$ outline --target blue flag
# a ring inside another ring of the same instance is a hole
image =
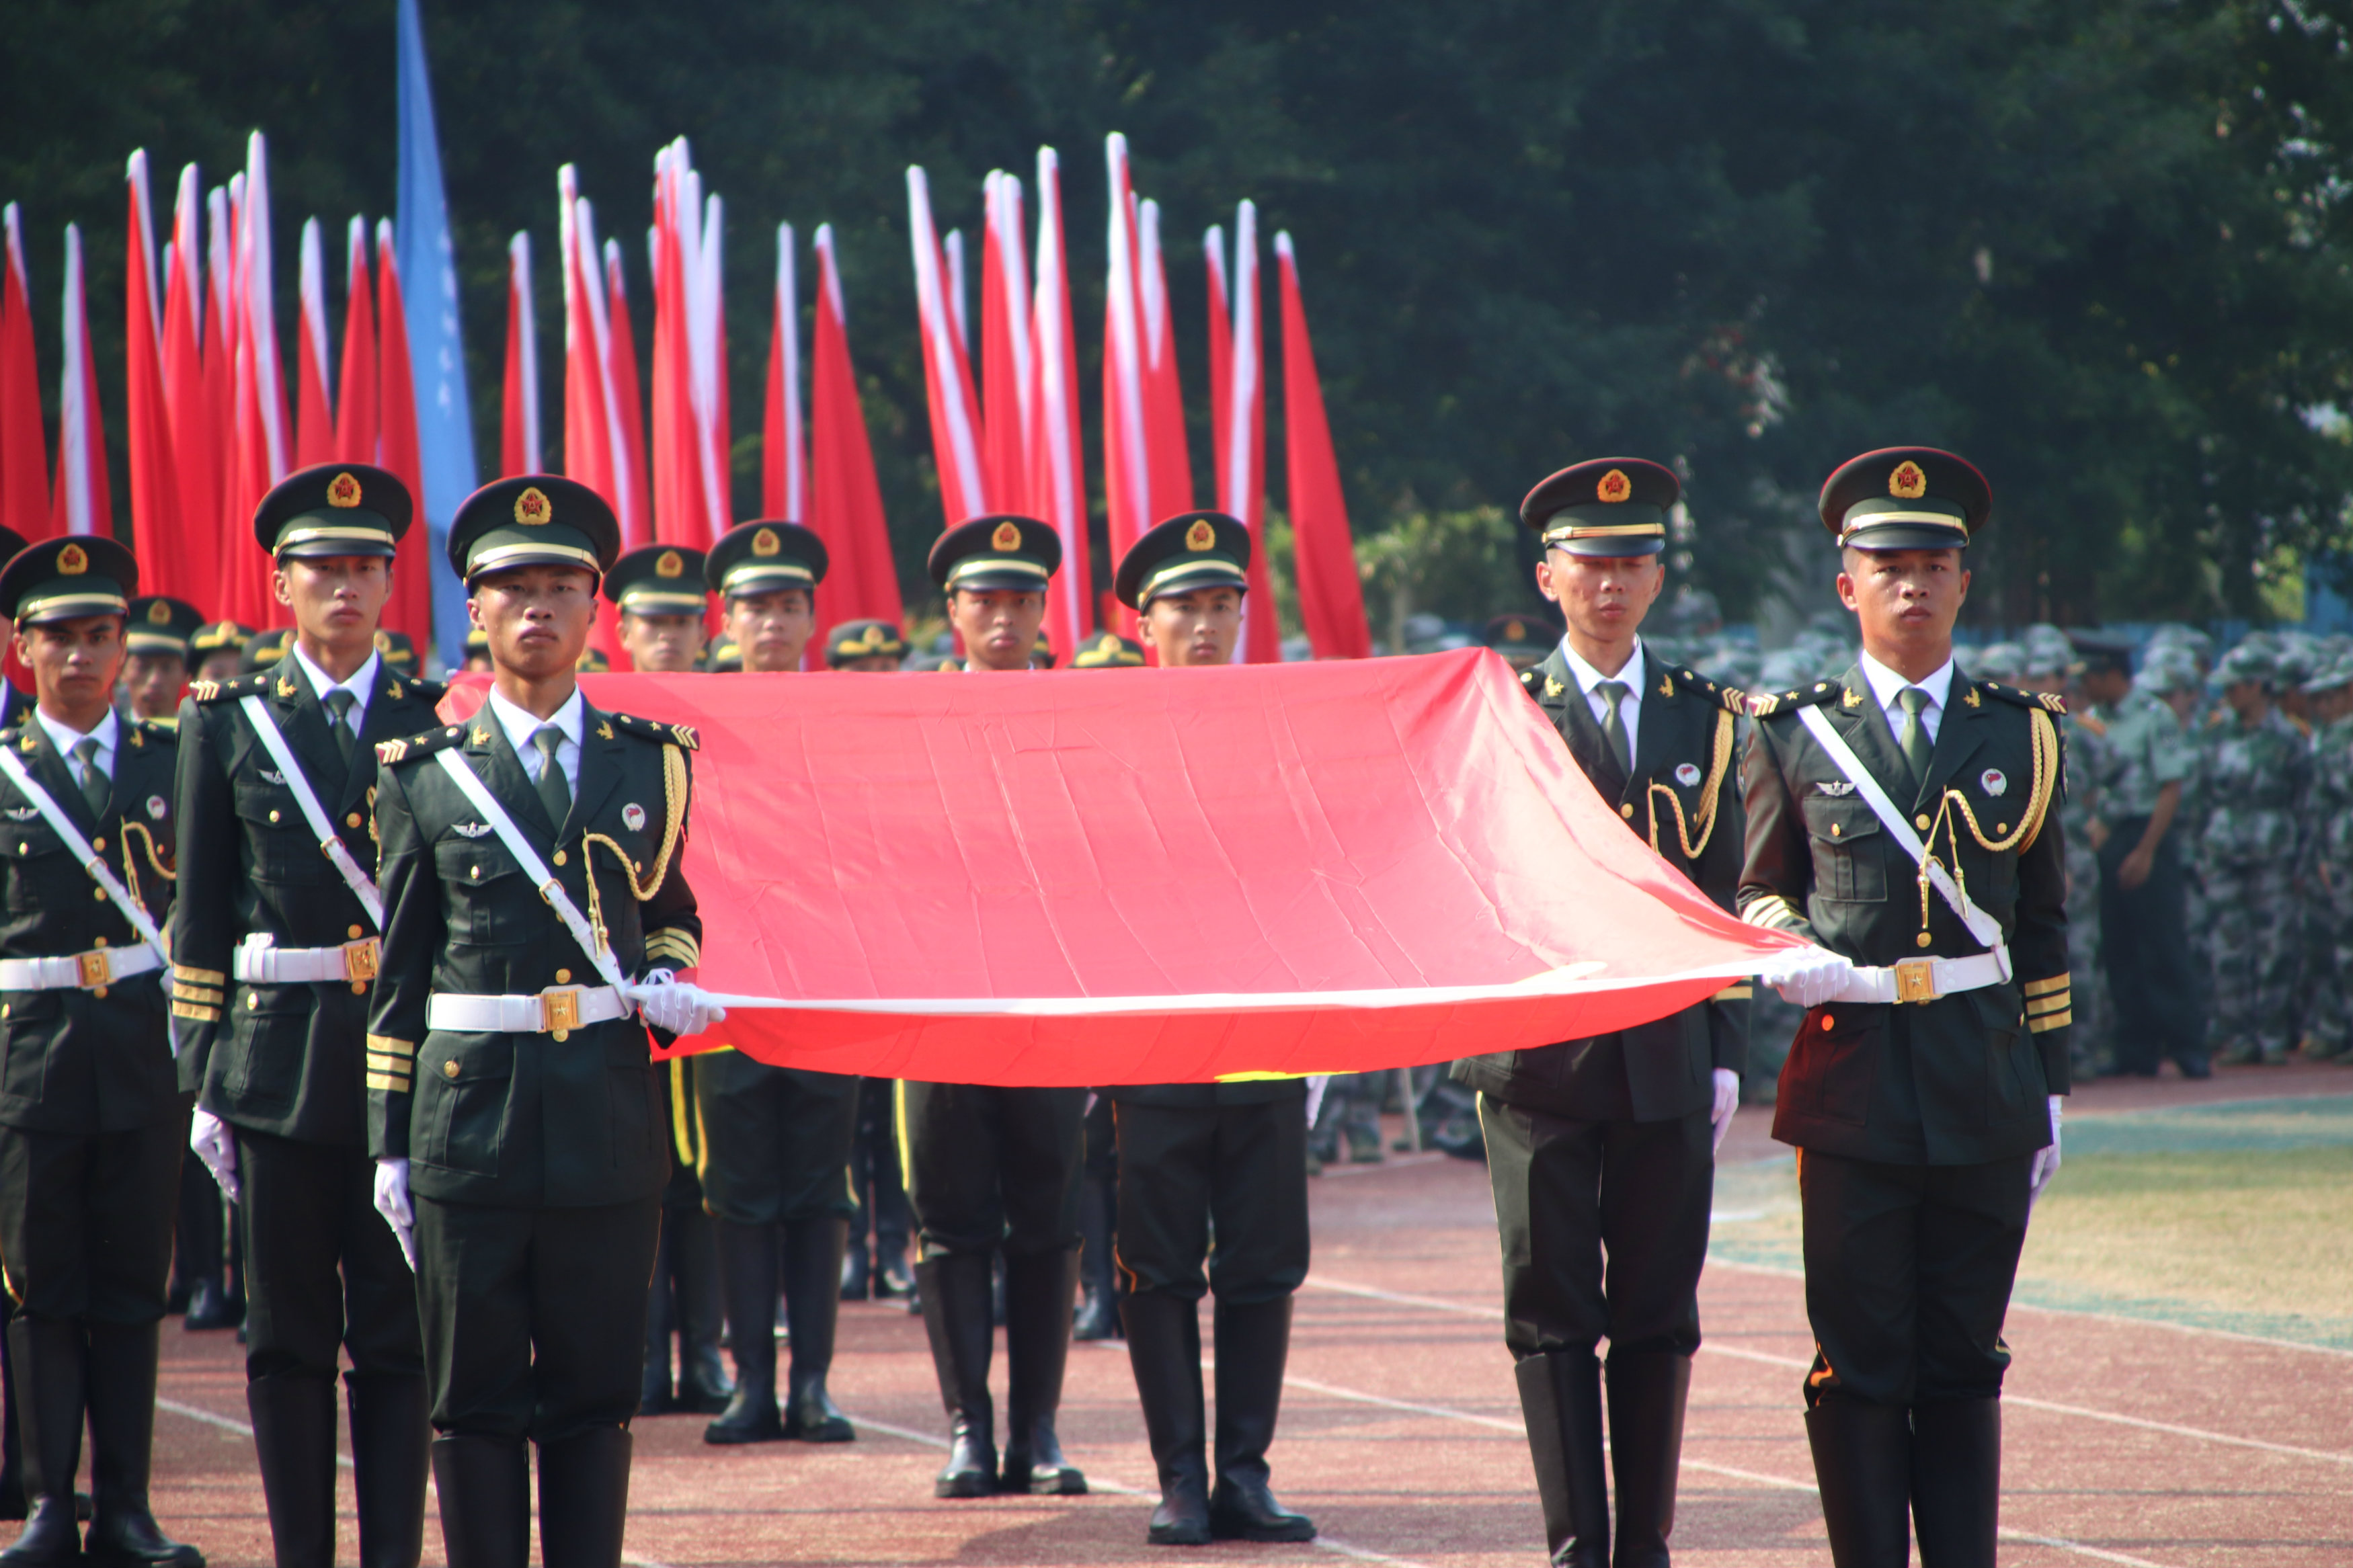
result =
[[[429,528],[436,638],[445,668],[461,664],[467,626],[463,588],[447,564],[446,537],[456,509],[478,485],[459,312],[459,290],[448,217],[418,0],[399,0],[397,89],[399,151],[395,249],[406,296],[424,494],[417,500]]]

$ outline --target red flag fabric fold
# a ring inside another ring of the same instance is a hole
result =
[[[501,474],[511,476],[541,472],[538,378],[535,331],[531,285],[529,237],[527,231],[512,236],[509,249],[508,319],[501,416]]]
[[[1287,468],[1292,524],[1294,536],[1301,616],[1314,654],[1318,659],[1366,658],[1372,652],[1350,527],[1312,349],[1290,235],[1279,232],[1275,241],[1281,273]]]
[[[911,164],[906,174],[910,209],[912,246],[933,445],[946,527],[992,511],[983,455],[983,432],[961,333],[954,319],[923,170]]]
[[[0,210],[0,226],[5,226],[5,273],[0,275],[0,522],[31,542],[48,535],[51,519],[47,437],[42,420],[30,298],[18,205],[12,202]]]
[[[223,562],[214,545],[219,509],[216,417],[204,374],[201,338],[204,303],[202,215],[203,202],[196,165],[184,165],[175,202],[171,252],[166,267],[161,363],[164,409],[168,423],[176,489],[176,540],[169,573],[155,579],[175,583],[174,592],[210,615],[217,615]]]
[[[777,227],[777,266],[772,306],[772,329],[763,416],[762,515],[804,522],[807,516],[807,486],[801,395],[801,360],[794,229],[788,223]]]

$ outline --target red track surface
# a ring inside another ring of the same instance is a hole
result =
[[[1300,1297],[1292,1376],[1273,1460],[1280,1495],[1317,1518],[1322,1548],[1225,1545],[1209,1552],[1219,1563],[1354,1559],[1430,1564],[1540,1563],[1543,1544],[1497,1310],[1497,1252],[1483,1169],[1435,1155],[1335,1173],[1314,1184],[1315,1273]],[[2353,1555],[2353,1356],[2188,1330],[2021,1308],[2011,1315],[2003,1563],[2016,1565],[2120,1563],[2180,1568],[2341,1568]],[[861,1441],[839,1447],[704,1448],[699,1416],[640,1421],[628,1552],[639,1564],[978,1563],[1082,1564],[1184,1560],[1143,1543],[1152,1472],[1123,1347],[1075,1346],[1061,1427],[1066,1448],[1098,1488],[1089,1499],[936,1502],[929,1494],[944,1423],[919,1322],[891,1303],[846,1304],[833,1391],[860,1424]],[[1702,1285],[1706,1345],[1697,1362],[1674,1545],[1679,1563],[1750,1565],[1829,1562],[1800,1420],[1799,1372],[1810,1351],[1797,1278],[1716,1266]],[[241,1362],[228,1334],[187,1335],[168,1322],[154,1503],[164,1527],[224,1565],[268,1563],[269,1543],[244,1417]],[[1748,1110],[1728,1151],[1760,1148],[1766,1112]],[[2353,1088],[2316,1075],[2275,1093]],[[346,1489],[342,1558],[356,1557]],[[438,1528],[428,1528],[428,1563],[440,1563]]]

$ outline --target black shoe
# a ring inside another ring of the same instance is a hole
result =
[[[1098,1342],[1120,1337],[1120,1326],[1113,1291],[1092,1289],[1083,1299],[1074,1321],[1071,1338],[1081,1342]]]
[[[246,1390],[258,1463],[276,1561],[290,1564],[332,1564],[336,1542],[335,1389],[331,1379],[302,1373],[290,1373],[250,1380]]]
[[[1805,1418],[1832,1557],[1840,1568],[1901,1568],[1909,1562],[1911,1494],[1913,1473],[1910,1413],[1903,1407],[1871,1405],[1827,1392]]]
[[[1998,1531],[2000,1458],[2000,1408],[1999,1399],[1971,1399],[1922,1405],[1912,1408],[1911,1505],[1922,1568],[1994,1568]]]
[[[592,1428],[538,1445],[539,1516],[543,1563],[549,1568],[617,1568],[622,1558],[633,1440],[626,1427],[613,1426]]]
[[[151,1514],[148,1499],[153,1427],[159,1372],[158,1324],[132,1326],[90,1323],[86,1399],[91,1453],[93,1513],[84,1539],[84,1556],[98,1568],[204,1568],[205,1559],[197,1548],[166,1538]]]
[[[726,1446],[780,1440],[786,1436],[776,1397],[777,1343],[770,1326],[779,1290],[778,1227],[768,1224],[718,1223],[722,1281],[736,1374],[733,1396],[723,1413],[704,1428],[704,1443]]]
[[[1155,1290],[1131,1294],[1121,1303],[1129,1353],[1162,1495],[1146,1531],[1149,1544],[1191,1546],[1208,1544],[1211,1539],[1198,1302]]]
[[[1204,1546],[1214,1541],[1206,1482],[1200,1476],[1184,1476],[1164,1485],[1163,1495],[1150,1517],[1147,1531],[1147,1544],[1165,1546]]]
[[[430,1447],[431,1470],[438,1499],[448,1568],[527,1568],[531,1521],[529,1461],[523,1442],[451,1435],[435,1437]]]
[[[235,1328],[241,1323],[243,1316],[222,1286],[210,1277],[197,1280],[192,1291],[184,1326],[187,1331],[200,1331]]]
[[[916,1268],[920,1301],[944,1402],[950,1422],[950,1459],[934,1479],[934,1497],[966,1500],[994,1494],[998,1469],[993,1431],[993,1405],[987,1382],[994,1339],[991,1322],[991,1254],[959,1251],[924,1259]]]
[[[856,1439],[852,1425],[829,1397],[826,1386],[835,1342],[848,1221],[829,1215],[789,1222],[784,1226],[781,1275],[791,1326],[787,1398],[783,1417],[785,1434],[790,1439],[816,1443],[842,1443]]]
[[[839,1287],[840,1300],[847,1301],[863,1301],[879,1293],[871,1289],[871,1269],[862,1237],[860,1246],[847,1255],[841,1270]]]
[[[876,1300],[904,1299],[913,1296],[915,1288],[913,1276],[903,1257],[898,1253],[891,1253],[875,1274],[872,1283],[872,1295]]]
[[[1088,1491],[1083,1473],[1064,1460],[1055,1427],[1072,1327],[1072,1305],[1080,1263],[1079,1250],[1074,1248],[1040,1255],[1007,1257],[1005,1264],[1008,1312],[1008,1397],[1006,1449],[1000,1474],[1001,1491],[1077,1497]]]
[[[18,1313],[7,1325],[11,1377],[22,1441],[21,1465],[29,1518],[12,1546],[0,1554],[0,1568],[59,1568],[79,1563],[82,1541],[77,1525],[73,1479],[79,1466],[84,1416],[85,1336],[79,1321],[28,1318]]]
[[[1282,1508],[1271,1492],[1266,1455],[1275,1430],[1287,1354],[1293,1301],[1286,1294],[1268,1302],[1236,1305],[1218,1301],[1214,1315],[1216,1363],[1215,1486],[1210,1498],[1210,1526],[1213,1538],[1268,1542],[1306,1542],[1316,1536],[1311,1519]]]
[[[2213,1074],[2210,1058],[2198,1057],[2179,1059],[2176,1064],[2184,1079],[2195,1080],[2210,1079]],[[2146,1075],[2152,1078],[2158,1076],[2152,1071]]]
[[[1590,1350],[1538,1353],[1517,1361],[1514,1369],[1545,1525],[1550,1563],[1560,1568],[1609,1568],[1609,1513],[1604,1462],[1599,1366]]]
[[[1680,1455],[1691,1373],[1691,1358],[1670,1352],[1613,1352],[1606,1366],[1606,1386],[1616,1510],[1616,1542],[1612,1568],[1669,1568],[1668,1541],[1673,1526]]]

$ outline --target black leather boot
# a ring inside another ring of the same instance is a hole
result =
[[[855,1428],[830,1398],[826,1386],[833,1352],[840,1297],[839,1287],[848,1222],[840,1216],[826,1215],[788,1222],[784,1229],[782,1270],[784,1292],[790,1321],[788,1393],[783,1417],[787,1437],[819,1444],[854,1441]]]
[[[1549,1560],[1557,1568],[1609,1568],[1609,1514],[1604,1465],[1599,1367],[1592,1351],[1543,1352],[1519,1360],[1514,1369],[1544,1519]]]
[[[354,1470],[361,1568],[417,1568],[422,1553],[426,1486],[430,1442],[429,1395],[424,1376],[352,1374],[347,1377],[346,1395]]]
[[[718,1224],[722,1277],[736,1378],[733,1395],[723,1414],[706,1426],[702,1440],[712,1445],[736,1445],[783,1439],[785,1433],[776,1400],[776,1345],[773,1321],[779,1289],[778,1227],[768,1224],[745,1225],[722,1221]]]
[[[15,1314],[5,1291],[0,1291],[0,1521],[23,1521],[29,1511],[24,1481],[13,1358],[7,1349],[6,1327]]]
[[[1075,1248],[1041,1255],[1007,1258],[1008,1416],[1000,1491],[1076,1497],[1088,1491],[1083,1473],[1067,1463],[1059,1446],[1056,1423],[1071,1335],[1073,1301],[1081,1254]]]
[[[1681,1447],[1691,1373],[1690,1358],[1671,1352],[1613,1352],[1607,1362],[1606,1381],[1611,1465],[1617,1507],[1613,1568],[1669,1568],[1668,1541],[1673,1526]]]
[[[434,1438],[430,1447],[431,1470],[438,1500],[448,1568],[528,1568],[530,1528],[529,1463],[523,1441],[447,1434]]]
[[[723,1321],[723,1291],[717,1221],[695,1205],[686,1205],[666,1213],[666,1228],[672,1236],[678,1361],[675,1409],[694,1414],[717,1415],[726,1410],[734,1391],[719,1351]]]
[[[1080,1274],[1082,1294],[1071,1333],[1074,1340],[1091,1342],[1117,1337],[1120,1331],[1113,1243],[1117,1197],[1111,1180],[1091,1172],[1082,1174],[1080,1198],[1082,1247],[1080,1258]]]
[[[1206,1432],[1198,1302],[1156,1289],[1128,1294],[1123,1304],[1125,1336],[1162,1495],[1150,1519],[1146,1541],[1154,1545],[1200,1546],[1211,1542]]]
[[[955,1500],[990,1495],[996,1489],[997,1457],[993,1434],[993,1407],[987,1380],[994,1344],[991,1320],[991,1254],[952,1253],[923,1259],[916,1268],[918,1294],[951,1431],[950,1458],[934,1480],[934,1497]]]
[[[540,1536],[543,1568],[619,1568],[624,1542],[633,1440],[626,1427],[611,1426],[588,1429],[538,1445]]]
[[[1910,1490],[1913,1517],[1921,1568],[1994,1568],[1998,1533],[2000,1458],[2000,1406],[1998,1398],[1938,1402],[1913,1406],[1911,1413],[1913,1437]]]
[[[92,1518],[85,1535],[84,1556],[100,1568],[204,1568],[205,1558],[196,1548],[164,1537],[149,1510],[149,1489],[153,1426],[159,1373],[159,1326],[153,1322],[142,1325],[90,1324],[86,1394],[92,1458]]]
[[[676,1210],[664,1206],[648,1293],[638,1415],[664,1415],[675,1408],[672,1389],[670,1342],[673,1296],[672,1260],[674,1247],[671,1220]]]
[[[14,1544],[0,1555],[0,1568],[56,1568],[78,1563],[82,1547],[76,1517],[74,1482],[79,1465],[85,1406],[86,1337],[79,1321],[29,1318],[19,1313],[7,1325],[29,1518]]]
[[[1214,1318],[1216,1405],[1216,1484],[1210,1499],[1210,1525],[1213,1538],[1269,1542],[1304,1542],[1315,1538],[1312,1520],[1283,1508],[1271,1492],[1266,1454],[1274,1436],[1287,1354],[1293,1304],[1288,1293],[1271,1301],[1241,1305],[1216,1304]]]
[[[1870,1405],[1828,1392],[1805,1415],[1834,1568],[1905,1568],[1910,1559],[1908,1517],[1912,1476],[1912,1438],[1909,1414],[1904,1407]]]
[[[247,1393],[258,1462],[269,1521],[276,1568],[332,1568],[335,1552],[335,1398],[332,1380],[297,1372],[248,1382]]]

